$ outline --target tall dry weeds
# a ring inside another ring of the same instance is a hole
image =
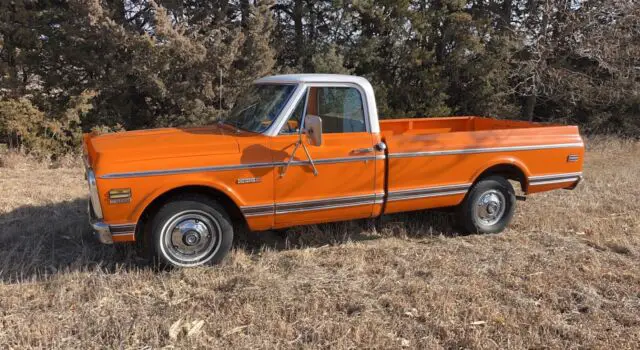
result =
[[[426,212],[389,216],[379,232],[365,221],[295,228],[282,235],[267,233],[241,238],[230,257],[220,266],[158,273],[135,257],[131,250],[100,246],[90,241],[85,214],[85,187],[81,169],[0,168],[0,186],[3,191],[0,214],[0,345],[11,348],[156,348],[171,346],[178,348],[490,348],[571,348],[632,349],[640,347],[640,143],[604,138],[589,141],[584,182],[576,191],[560,191],[536,195],[519,204],[513,224],[503,235],[457,236],[448,213]]]

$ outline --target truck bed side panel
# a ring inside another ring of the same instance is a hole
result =
[[[469,131],[458,131],[443,133],[396,133],[383,127],[382,137],[388,145],[389,156],[388,200],[385,212],[389,213],[430,208],[453,206],[461,202],[472,185],[485,170],[498,165],[511,165],[517,167],[524,174],[526,191],[530,193],[573,186],[581,175],[584,153],[583,143],[576,127],[564,126],[533,128],[513,128],[493,130]],[[473,123],[472,118],[466,123]]]

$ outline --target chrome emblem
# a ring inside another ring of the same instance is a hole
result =
[[[242,179],[237,179],[236,183],[239,184],[248,184],[259,183],[261,182],[261,178],[240,178]]]
[[[109,202],[111,204],[124,204],[132,202],[130,197],[128,198],[118,198],[110,199]]]

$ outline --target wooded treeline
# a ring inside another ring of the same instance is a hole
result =
[[[237,94],[253,80],[268,74],[302,72],[348,73],[367,77],[374,84],[382,117],[472,115],[580,124],[586,132],[640,135],[640,4],[635,0],[259,0],[210,1],[184,0],[2,0],[0,7],[0,140],[39,154],[58,154],[77,150],[81,133],[90,129],[113,130],[210,123],[230,109]]]

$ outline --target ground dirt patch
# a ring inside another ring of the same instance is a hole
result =
[[[171,345],[176,348],[210,347],[217,348],[497,348],[640,348],[640,143],[601,139],[591,140],[585,169],[586,181],[576,190],[539,194],[519,203],[512,227],[501,235],[459,236],[451,226],[452,219],[448,213],[421,212],[388,217],[379,231],[365,221],[297,228],[282,234],[268,233],[241,238],[222,266],[165,272],[155,271],[134,255],[132,250],[101,246],[91,241],[86,216],[86,188],[80,168],[47,169],[33,165],[0,168],[0,345],[11,348],[158,348]]]

